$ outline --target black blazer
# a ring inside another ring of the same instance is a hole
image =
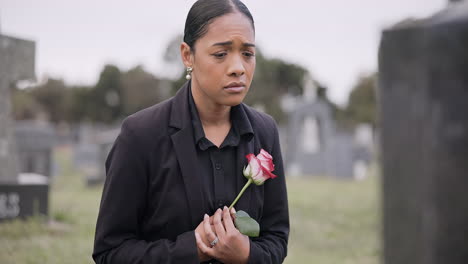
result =
[[[121,131],[106,161],[106,178],[97,222],[93,258],[96,263],[118,264],[141,263],[198,263],[197,248],[193,229],[202,221],[207,209],[202,190],[200,170],[196,161],[196,152],[188,103],[189,89],[187,82],[173,98],[133,114],[124,120]],[[286,256],[289,231],[289,220],[286,188],[279,139],[276,124],[270,116],[242,104],[242,109],[248,117],[254,131],[254,135],[251,140],[238,146],[237,181],[236,189],[240,190],[247,181],[241,172],[247,161],[245,156],[250,153],[258,154],[262,147],[273,156],[277,178],[268,180],[261,186],[252,185],[248,188],[235,206],[237,210],[244,210],[260,223],[261,230],[259,238],[251,238],[249,263],[282,263]]]

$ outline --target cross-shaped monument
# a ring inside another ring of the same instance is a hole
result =
[[[32,41],[24,40],[0,34],[0,221],[22,217],[27,217],[38,214],[48,215],[48,183],[34,183],[18,176],[17,156],[15,131],[13,121],[11,117],[11,100],[10,89],[17,81],[34,79],[35,57],[35,43]]]
[[[11,116],[11,102],[10,87],[16,82],[22,80],[30,80],[35,78],[35,43],[32,41],[24,40],[0,34],[0,182],[17,183],[18,170],[14,136],[13,122]]]

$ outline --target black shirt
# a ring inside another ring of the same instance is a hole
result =
[[[237,181],[235,168],[237,163],[237,148],[241,140],[249,140],[253,135],[253,130],[249,121],[244,111],[241,111],[239,106],[233,106],[230,111],[231,129],[219,148],[208,139],[206,138],[191,91],[190,89],[189,98],[189,103],[190,111],[194,133],[194,143],[196,146],[198,163],[201,164],[203,183],[203,192],[205,196],[205,201],[208,201],[208,210],[207,214],[213,215],[218,208],[230,205],[237,195],[242,186],[236,186]]]

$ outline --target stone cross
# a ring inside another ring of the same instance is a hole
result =
[[[35,42],[29,41],[7,36],[0,34],[0,182],[8,182],[13,183],[17,181],[18,170],[14,135],[13,122],[11,116],[11,100],[10,89],[11,85],[20,80],[35,79],[34,71],[35,65]]]

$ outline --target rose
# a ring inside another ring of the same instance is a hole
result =
[[[248,165],[243,169],[243,174],[248,180],[247,182],[236,198],[230,206],[229,209],[231,209],[242,195],[249,185],[253,182],[257,185],[261,185],[268,179],[273,178],[271,179],[278,177],[272,173],[274,169],[273,157],[269,153],[263,149],[261,149],[259,154],[256,157],[254,154],[250,154],[246,155],[248,161]]]
[[[247,167],[245,167],[243,171],[243,175],[248,179],[253,181],[257,185],[263,185],[264,181],[270,178],[274,178],[278,177],[271,172],[274,170],[274,165],[272,161],[272,157],[269,153],[262,149],[261,149],[260,153],[256,156],[252,154],[249,154],[245,157],[248,159],[248,163]]]
[[[272,173],[274,169],[273,157],[269,153],[262,148],[260,152],[256,157],[254,154],[250,154],[246,155],[248,162],[248,166],[244,167],[243,174],[248,180],[236,198],[230,206],[229,210],[233,207],[242,195],[252,182],[257,185],[261,185],[268,179],[272,179],[278,177]],[[235,221],[236,226],[242,234],[250,236],[255,237],[259,235],[259,226],[257,222],[249,216],[246,212],[242,211],[237,211]]]

